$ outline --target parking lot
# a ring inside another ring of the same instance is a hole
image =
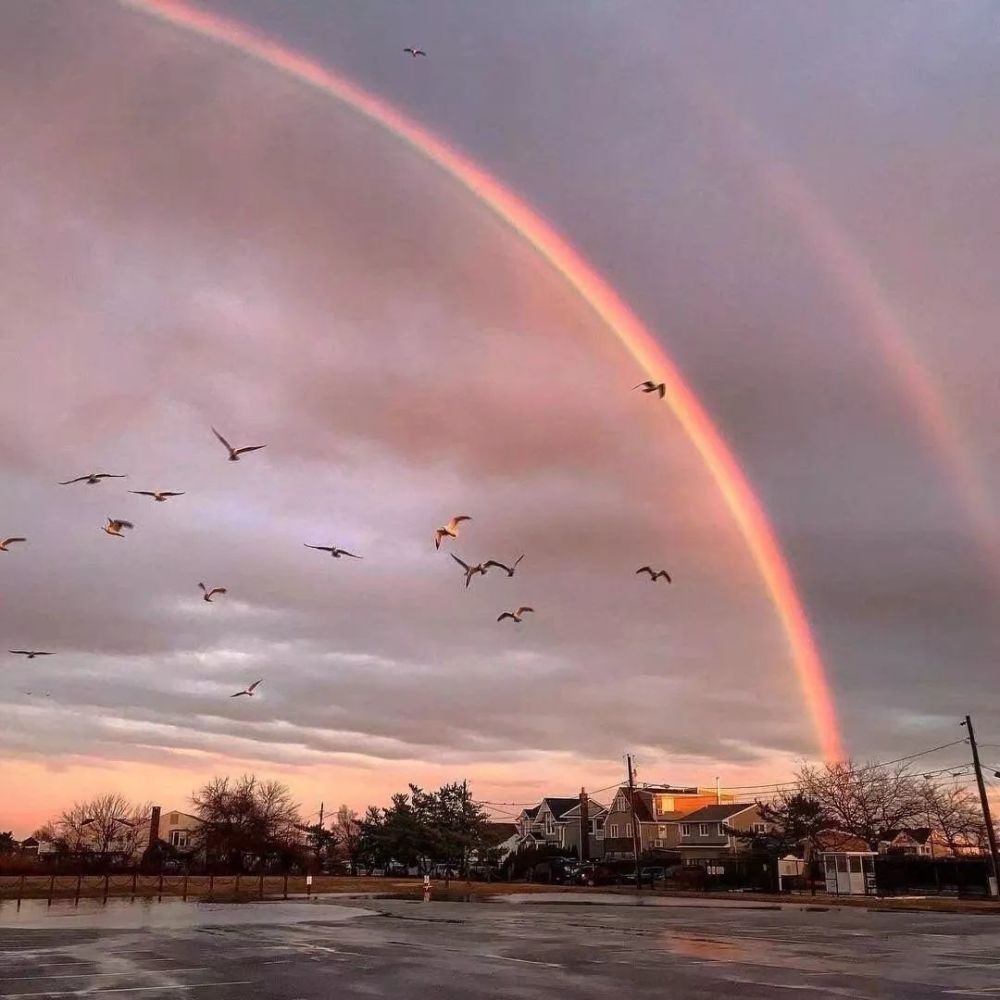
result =
[[[996,917],[769,907],[765,904],[632,905],[627,896],[608,906],[600,896],[468,903],[378,899],[301,901],[233,905],[138,901],[55,903],[50,907],[40,900],[0,903],[0,997],[149,996],[228,1000],[248,997],[299,1000],[339,997],[448,998],[607,997],[626,987],[632,997],[704,998],[711,997],[771,998],[788,994],[906,1000],[948,996],[996,997],[1000,952],[1000,921]]]

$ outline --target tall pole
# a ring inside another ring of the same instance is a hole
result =
[[[996,836],[992,820],[975,737],[971,717],[967,714],[963,724],[967,727],[983,815],[986,826],[987,835],[990,851],[990,869],[992,873],[990,881],[990,895],[997,895],[1000,878],[998,871],[998,862]]]
[[[317,866],[321,868],[321,855],[323,839],[324,807],[324,802],[321,801],[319,812],[318,829],[316,839],[316,856]]]
[[[641,838],[636,816],[635,805],[635,794],[632,758],[631,754],[627,754],[628,781],[629,791],[629,800],[631,819],[634,863],[637,889],[641,891],[642,885],[639,859]]]

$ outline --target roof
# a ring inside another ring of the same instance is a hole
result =
[[[736,803],[732,804],[711,805],[704,807],[686,815],[682,818],[684,823],[695,822],[717,822],[724,821],[742,812],[755,807],[755,803]]]
[[[575,806],[579,804],[579,796],[572,797],[547,797],[543,799],[543,803],[548,807],[556,820],[562,819],[563,815]]]
[[[655,822],[655,818],[652,807],[652,796],[648,789],[636,790],[634,798],[634,814],[638,822]]]
[[[540,808],[540,804],[537,806],[523,809],[522,811],[525,816],[530,819],[534,819],[537,815]]]
[[[891,842],[901,836],[905,836],[919,844],[925,844],[931,837],[931,828],[923,827],[921,828],[905,828],[888,830],[881,836],[880,840]]]
[[[588,809],[588,818],[592,819],[608,812],[608,807],[603,805],[595,800],[589,800]],[[578,801],[575,806],[563,814],[563,819],[574,818],[579,818],[580,810],[580,804]]]
[[[486,831],[490,837],[499,842],[506,840],[517,834],[517,827],[515,823],[499,822],[491,822],[486,825]]]

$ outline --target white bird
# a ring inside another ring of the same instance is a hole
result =
[[[304,543],[305,547],[331,553],[332,557],[338,559],[344,556],[359,559],[364,558],[346,550],[338,548],[335,546],[329,546],[313,545],[308,543]]]
[[[9,551],[8,546],[13,543],[25,542],[27,538],[21,537],[11,537],[0,540],[0,551]]]
[[[481,564],[470,565],[466,563],[453,553],[450,556],[463,568],[465,575],[465,585],[467,589],[470,584],[472,576],[476,574],[485,575],[486,571],[485,567]]]
[[[484,564],[484,570],[487,570],[491,567],[495,567],[503,569],[508,575],[509,577],[513,577],[517,566],[524,557],[523,553],[510,567],[500,562],[493,560],[489,560]]]
[[[97,484],[103,479],[110,478],[127,478],[127,475],[121,475],[102,473],[92,473],[87,475],[59,483],[61,485],[68,485],[80,482],[85,482],[92,485]]]
[[[29,659],[33,659],[38,656],[44,656],[53,655],[50,653],[45,651],[31,650],[9,650],[9,653],[17,655],[24,655]]]
[[[184,492],[150,491],[135,491],[129,490],[132,494],[145,496],[153,498],[155,502],[165,502],[167,498],[184,495]]]
[[[411,47],[408,46],[403,49],[404,53],[410,54],[411,56],[415,58],[419,56],[427,56],[427,52],[419,48]]]
[[[239,460],[240,455],[246,453],[262,449],[267,445],[253,446],[247,446],[239,448],[233,448],[225,438],[212,426],[213,433],[221,443],[225,446],[229,453],[229,460],[234,462]]]
[[[445,537],[458,538],[458,526],[460,522],[471,520],[471,517],[466,515],[455,515],[445,525],[435,530],[435,548],[439,549],[442,541]]]
[[[254,691],[261,682],[262,684],[262,678],[253,683],[246,689],[235,693],[229,696],[235,698],[244,695],[252,697],[254,695]]]
[[[109,517],[107,525],[101,529],[108,534],[116,537],[125,538],[124,534],[122,533],[122,529],[134,529],[134,524],[126,520],[113,518]]]
[[[534,608],[527,606],[522,606],[513,611],[504,612],[497,619],[498,622],[508,618],[517,623],[521,623],[523,614],[530,612],[534,612]]]
[[[643,566],[636,571],[636,575],[643,573],[649,574],[651,582],[655,582],[659,578],[664,578],[668,583],[672,583],[672,579],[666,570],[655,571],[649,566]]]
[[[212,604],[212,596],[216,594],[227,594],[227,589],[223,587],[219,587],[208,589],[203,582],[199,582],[198,586],[203,592],[203,600]]]
[[[648,380],[633,387],[633,391],[641,388],[644,393],[658,392],[661,399],[664,399],[666,388],[665,383],[656,383],[651,380]]]

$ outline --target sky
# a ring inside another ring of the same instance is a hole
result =
[[[481,799],[514,803],[618,782],[627,750],[637,755],[640,780],[740,784],[783,780],[818,749],[780,623],[746,545],[712,477],[665,402],[629,390],[645,376],[599,318],[520,236],[426,158],[341,103],[243,55],[109,2],[0,3],[0,109],[4,130],[0,400],[1,534],[29,538],[0,557],[3,647],[52,650],[50,658],[7,657],[0,668],[0,827],[23,835],[76,799],[110,790],[178,809],[208,776],[249,770],[289,782],[307,813],[344,802],[360,810],[407,785],[468,779]],[[991,4],[531,2],[237,0],[200,5],[307,55],[399,108],[522,196],[610,281],[674,360],[723,433],[772,520],[815,633],[849,753],[884,760],[959,738],[958,719],[973,711],[980,740],[1000,744],[998,513],[1000,474],[996,175],[1000,169],[999,31]],[[450,551],[469,561],[525,557],[513,579],[494,572],[465,588]],[[265,449],[231,464],[209,428]],[[473,517],[436,553],[433,529],[459,512]],[[55,485],[93,470],[128,475],[99,485]],[[98,530],[109,515],[136,522],[125,541]],[[303,544],[341,545],[365,558],[333,560]],[[634,576],[644,563],[670,570],[672,585]],[[519,625],[495,617],[522,603],[537,609]],[[185,490],[162,505],[126,490]],[[965,760],[963,747],[932,758],[940,766]],[[229,590],[206,605],[197,582]],[[263,676],[256,698],[228,697]]]

